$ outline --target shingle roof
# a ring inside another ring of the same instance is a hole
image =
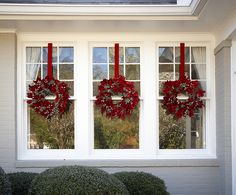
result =
[[[34,4],[158,4],[176,4],[177,2],[177,0],[20,0],[22,1],[16,0],[0,0],[0,3],[14,3],[21,4],[25,3]]]

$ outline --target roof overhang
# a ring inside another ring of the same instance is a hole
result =
[[[178,0],[177,5],[111,5],[100,5],[58,4],[27,4],[5,3],[0,3],[0,20],[39,20],[37,19],[44,20],[197,20],[203,8],[208,0]]]

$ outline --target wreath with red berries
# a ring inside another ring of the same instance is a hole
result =
[[[167,111],[168,114],[173,114],[176,119],[180,119],[180,118],[188,116],[191,117],[193,116],[195,111],[199,109],[204,107],[204,104],[201,98],[202,97],[204,96],[205,91],[202,90],[198,81],[193,81],[185,77],[183,77],[178,80],[174,81],[168,81],[164,83],[164,86],[162,91],[164,95],[163,102],[163,106]],[[188,97],[187,99],[181,99],[183,100],[178,99],[178,95],[180,95],[180,94],[184,95]]]
[[[32,109],[36,110],[34,111],[48,119],[50,119],[53,115],[57,114],[61,115],[62,114],[67,110],[68,110],[70,105],[69,96],[69,91],[70,89],[67,84],[58,80],[54,78],[53,79],[52,57],[52,47],[53,49],[52,43],[48,43],[48,71],[47,76],[43,79],[37,78],[37,79],[33,81],[32,85],[29,85],[29,90],[27,94],[27,97],[31,99],[26,101]],[[55,96],[55,99],[46,98],[51,96]]]
[[[164,95],[163,102],[163,108],[167,110],[167,114],[173,114],[175,119],[179,119],[187,116],[191,117],[193,116],[195,111],[204,107],[203,101],[202,101],[201,97],[203,97],[205,92],[205,91],[202,90],[200,85],[198,81],[193,81],[186,77],[185,74],[185,65],[184,67],[185,61],[185,45],[184,43],[180,43],[180,54],[179,79],[175,81],[168,81],[164,83],[163,89],[162,91]],[[187,96],[187,99],[181,99],[183,100],[178,99],[178,95],[182,95]]]
[[[100,82],[99,88],[99,92],[96,98],[95,104],[99,107],[100,107],[102,113],[106,113],[104,114],[109,118],[115,118],[115,117],[123,119],[128,115],[131,115],[134,108],[138,105],[139,101],[139,97],[138,93],[135,89],[134,83],[126,81],[124,76],[118,76],[117,78],[105,79],[104,80]],[[113,103],[115,102],[111,98],[115,96],[117,96],[121,97],[121,101],[117,101],[117,103]]]
[[[68,109],[70,104],[69,99],[69,89],[70,89],[67,84],[51,77],[47,76],[43,79],[37,78],[33,83],[32,85],[29,85],[29,92],[27,93],[27,97],[31,99],[27,101],[30,107],[34,109],[37,113],[43,116],[48,119],[50,119],[53,115],[58,114],[62,114]],[[55,96],[54,100],[47,99],[48,96]]]

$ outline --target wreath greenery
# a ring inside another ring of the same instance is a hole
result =
[[[99,93],[96,97],[96,99],[95,104],[99,107],[100,107],[102,113],[106,113],[104,114],[109,118],[115,118],[115,117],[123,119],[128,115],[131,115],[136,106],[138,105],[139,101],[139,97],[138,93],[135,89],[134,84],[131,82],[126,81],[124,76],[117,76],[119,77],[109,79],[105,79],[101,81],[98,90],[99,88]],[[112,101],[112,96],[117,96],[121,97],[121,101],[117,101],[115,104],[113,99]]]
[[[31,99],[27,101],[27,102],[31,108],[32,108],[38,113],[48,119],[50,119],[53,115],[58,114],[63,114],[68,108],[70,104],[69,99],[69,89],[70,89],[67,84],[51,77],[47,76],[43,79],[37,78],[33,83],[32,85],[29,85],[29,90],[27,94],[27,97]],[[55,99],[51,100],[52,99],[47,99],[48,96],[55,96]]]
[[[201,98],[202,97],[204,96],[205,91],[202,90],[198,81],[193,81],[184,76],[183,78],[182,76],[179,80],[173,81],[168,81],[164,83],[164,86],[162,91],[164,95],[163,102],[163,107],[167,110],[167,114],[173,114],[176,119],[180,119],[180,118],[188,116],[191,117],[193,116],[195,111],[199,109],[204,107],[204,104]],[[178,99],[178,95],[182,95],[180,94],[187,96],[187,99],[182,100]]]

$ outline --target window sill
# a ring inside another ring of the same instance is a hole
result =
[[[83,166],[104,167],[218,167],[219,165],[218,160],[216,159],[186,159],[188,160],[182,159],[165,159],[139,160],[135,160],[131,159],[133,160],[17,160],[15,164],[16,168],[48,168],[58,166],[79,165]]]

